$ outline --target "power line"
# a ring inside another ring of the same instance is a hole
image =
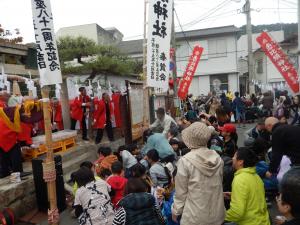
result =
[[[174,8],[175,15],[176,17],[182,32],[184,36],[184,38],[191,50],[193,50],[189,42],[183,29],[178,16],[176,9]]]
[[[207,12],[203,14],[199,17],[198,18],[183,25],[183,27],[189,27],[193,26],[201,21],[206,18],[210,16],[216,12],[220,9],[224,7],[227,3],[231,2],[231,0],[226,0],[222,2],[215,7],[210,10]]]
[[[290,5],[291,7],[291,5],[296,7],[298,5],[296,4],[298,3],[287,0],[280,0],[286,4]]]

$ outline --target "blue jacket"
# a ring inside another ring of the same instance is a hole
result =
[[[174,201],[174,199],[175,191],[173,191],[170,196],[169,200],[168,201],[164,201],[162,211],[163,215],[167,222],[167,225],[178,225],[181,223],[179,222],[177,223],[172,220],[172,210],[171,212],[172,205]]]
[[[256,166],[256,173],[260,176],[264,183],[265,189],[268,190],[274,190],[278,189],[278,182],[276,177],[274,176],[273,176],[270,178],[266,178],[265,175],[269,168],[268,164],[264,161],[259,161]]]
[[[234,99],[233,102],[233,110],[235,111],[244,112],[245,110],[245,104],[240,97],[238,97]]]
[[[158,151],[160,160],[161,159],[163,159],[168,156],[173,155],[175,156],[174,150],[173,149],[164,135],[160,133],[155,133],[149,137],[146,144],[142,150],[143,151],[141,151],[143,155],[146,155],[148,151],[152,149],[156,149]]]

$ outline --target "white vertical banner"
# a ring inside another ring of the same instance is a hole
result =
[[[172,23],[172,15],[173,0],[149,0],[148,28],[147,51],[147,86],[151,87],[160,88],[167,92],[168,88],[169,76],[170,70],[169,71],[170,58],[170,47]]]
[[[37,47],[37,60],[40,76],[40,82],[41,86],[57,84],[62,82],[61,70],[58,53],[54,30],[53,23],[53,18],[51,9],[50,0],[31,0],[32,4],[33,23],[34,25],[35,36]]]

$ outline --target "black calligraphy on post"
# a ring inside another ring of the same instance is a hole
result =
[[[54,84],[61,83],[61,75],[60,66],[57,48],[54,32],[53,24],[53,20],[50,2],[50,0],[32,0],[33,23],[34,27],[36,44],[37,54],[37,61],[40,73],[42,85],[49,85]]]
[[[148,30],[147,61],[147,82],[148,86],[153,87],[165,89],[168,88],[168,82],[170,70],[170,48],[171,32],[172,14],[172,10],[173,0],[149,0],[149,11]]]

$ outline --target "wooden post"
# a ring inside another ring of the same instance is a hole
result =
[[[61,85],[61,103],[62,111],[63,121],[64,129],[70,129],[71,127],[70,109],[69,102],[68,92],[67,85],[67,80],[65,79],[63,79],[63,83]]]
[[[49,92],[49,87],[45,86],[41,89],[43,101],[43,114],[44,118],[45,134],[45,138],[46,138],[45,142],[47,149],[47,155],[45,163],[50,163],[54,162],[54,155],[52,147],[52,136],[51,121],[51,117],[49,107],[50,107]],[[50,210],[54,210],[57,209],[56,188],[56,184],[55,180],[53,181],[47,182],[48,196],[48,200],[50,204]],[[57,224],[53,224],[51,225],[55,225]]]

